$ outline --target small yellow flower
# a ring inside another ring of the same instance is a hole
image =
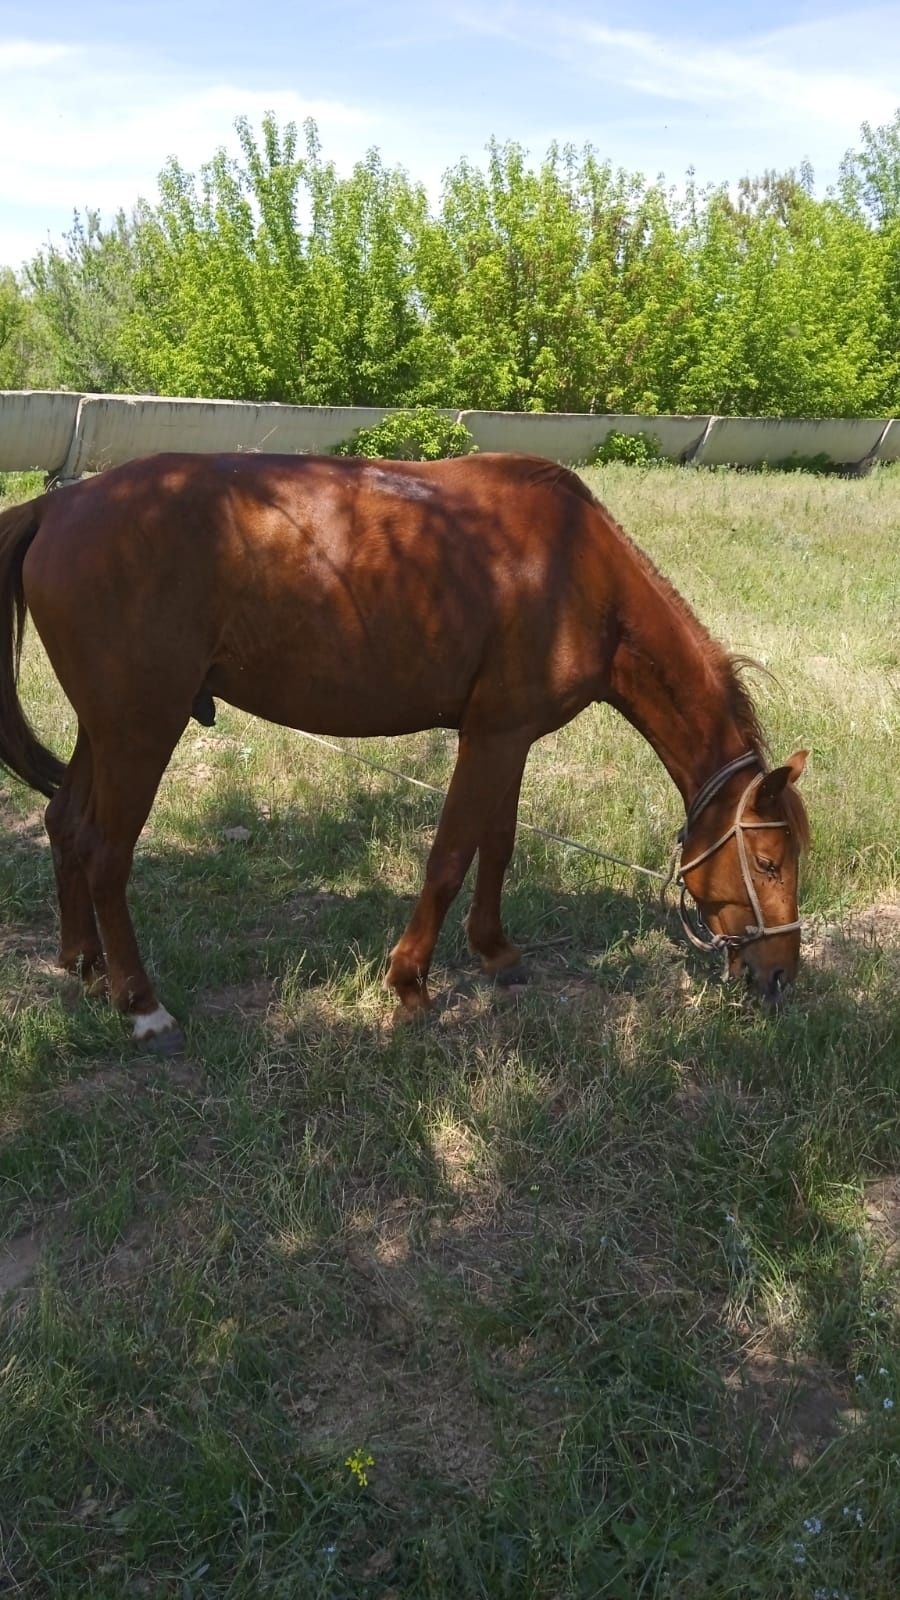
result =
[[[374,1466],[374,1457],[370,1454],[365,1454],[360,1450],[356,1450],[346,1459],[345,1465],[356,1478],[360,1487],[366,1487],[368,1483],[368,1469]]]

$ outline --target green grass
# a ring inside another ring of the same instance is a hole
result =
[[[0,1239],[7,1292],[0,1348],[0,1587],[29,1596],[301,1597],[305,1600],[593,1600],[593,1596],[895,1600],[900,1569],[898,1271],[900,1257],[898,867],[897,473],[858,480],[607,467],[589,475],[600,494],[723,639],[769,665],[758,690],[776,754],[806,745],[814,847],[803,880],[811,931],[797,996],[777,1018],[717,983],[638,880],[522,834],[505,898],[509,927],[527,949],[535,980],[525,993],[503,994],[478,981],[454,907],[433,974],[440,1008],[426,1028],[393,1030],[381,974],[419,883],[437,801],[223,707],[215,729],[188,728],[136,857],[132,899],[140,938],[166,1004],[189,1024],[188,1059],[165,1066],[134,1055],[118,1019],[55,973],[53,877],[35,797],[8,783],[0,812]],[[521,815],[651,866],[663,865],[679,817],[677,795],[649,750],[618,718],[597,708],[532,753]],[[60,750],[71,740],[71,716],[32,642],[22,688],[29,711]],[[413,774],[443,783],[453,755],[444,734],[367,747]],[[345,1461],[356,1450],[375,1458],[364,1487]],[[234,822],[252,830],[248,844],[222,838]]]

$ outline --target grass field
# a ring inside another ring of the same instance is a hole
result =
[[[771,667],[758,692],[776,754],[812,748],[805,781],[815,846],[805,869],[806,959],[794,1001],[775,1017],[726,987],[684,943],[642,880],[522,834],[505,898],[510,932],[526,948],[534,980],[526,990],[497,992],[478,978],[454,907],[435,965],[436,1016],[422,1028],[392,1030],[382,970],[418,887],[437,801],[222,706],[216,728],[186,730],[136,856],[132,897],[139,934],[164,1003],[189,1026],[187,1058],[166,1064],[135,1055],[122,1022],[56,972],[53,879],[36,797],[9,783],[0,792],[0,1317],[0,1591],[28,1596],[276,1597],[280,1600],[631,1600],[636,1597],[894,1600],[900,1590],[900,798],[899,475],[887,469],[865,481],[616,467],[589,476],[594,487],[723,640]],[[532,752],[520,815],[650,866],[663,866],[680,818],[677,794],[646,745],[606,709],[596,708]],[[57,749],[71,740],[70,713],[32,642],[22,698]],[[450,773],[450,741],[439,734],[369,745],[366,752],[437,783]]]

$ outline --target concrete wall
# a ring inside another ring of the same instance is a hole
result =
[[[886,424],[881,438],[874,452],[874,459],[878,461],[889,462],[900,460],[900,421],[891,418]]]
[[[359,429],[377,424],[387,413],[386,408],[349,408],[299,407],[199,399],[117,396],[85,396],[82,400],[72,441],[61,470],[62,477],[75,477],[159,451],[215,452],[220,451],[261,451],[287,454],[326,453]]]
[[[480,450],[532,453],[570,464],[586,462],[611,431],[632,434],[645,431],[657,437],[662,456],[673,461],[683,460],[697,448],[707,428],[708,418],[695,416],[664,416],[645,418],[631,414],[607,415],[462,411],[459,419],[467,426]]]
[[[704,464],[756,465],[782,461],[794,456],[810,458],[822,455],[835,464],[859,463],[875,449],[886,429],[888,419],[826,419],[716,418],[695,458],[696,462]]]
[[[45,391],[0,391],[0,471],[56,470],[65,458],[73,433],[80,400],[79,394]]]
[[[0,471],[38,469],[69,479],[160,450],[207,451],[243,450],[282,453],[325,453],[350,436],[357,428],[372,426],[391,413],[389,408],[334,408],[135,396],[0,391]],[[838,464],[854,464],[868,460],[900,461],[900,423],[885,419],[796,419],[519,413],[470,410],[444,413],[464,421],[481,451],[525,451],[572,464],[588,460],[610,431],[654,434],[666,459],[705,464],[753,465],[821,455]]]

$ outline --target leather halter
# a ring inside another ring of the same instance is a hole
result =
[[[707,952],[724,951],[727,972],[729,954],[763,938],[799,930],[802,925],[799,920],[784,924],[767,926],[751,874],[744,835],[746,831],[790,827],[786,821],[744,822],[745,809],[766,775],[763,770],[752,779],[743,792],[737,806],[733,823],[711,846],[687,862],[681,861],[675,876],[681,888],[679,914],[685,933],[692,945]],[[744,934],[717,934],[707,927],[698,905],[696,911],[697,927],[692,926],[685,898],[690,893],[685,882],[685,874],[712,856],[733,836],[735,839],[744,885],[756,919],[755,925],[748,925]],[[747,752],[721,768],[702,785],[689,808],[686,821],[678,835],[676,850],[682,852],[689,833],[701,814],[735,773],[760,762],[754,752]]]

